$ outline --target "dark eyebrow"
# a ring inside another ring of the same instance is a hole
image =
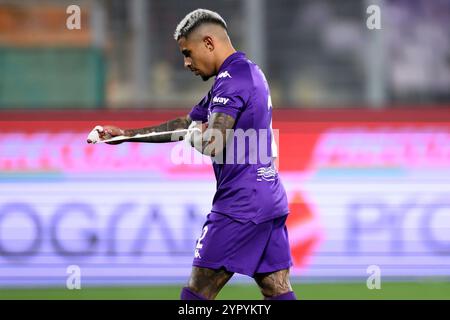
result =
[[[183,55],[187,57],[190,55],[190,50],[186,49],[183,49],[182,52]]]

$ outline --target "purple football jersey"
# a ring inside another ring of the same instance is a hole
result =
[[[231,116],[235,119],[234,136],[228,139],[226,148],[221,159],[213,159],[213,167],[217,182],[217,188],[213,201],[212,212],[220,213],[241,221],[251,221],[258,223],[288,214],[288,204],[285,190],[278,176],[277,170],[274,164],[274,159],[278,156],[272,130],[272,108],[269,87],[264,75],[258,66],[246,58],[245,54],[241,52],[235,52],[224,61],[219,70],[214,83],[208,94],[190,111],[190,117],[195,121],[207,122],[211,114],[215,112],[224,113]]]

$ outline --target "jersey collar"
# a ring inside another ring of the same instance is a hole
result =
[[[218,71],[218,74],[220,74],[230,63],[234,61],[245,57],[245,53],[238,51],[235,52],[226,58],[220,67]]]

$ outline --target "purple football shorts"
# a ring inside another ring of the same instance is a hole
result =
[[[279,217],[269,221],[257,224],[250,221],[246,222],[241,222],[224,215],[216,213],[209,213],[203,228],[202,233],[196,244],[194,255],[193,266],[215,269],[225,268],[228,271],[246,275],[253,277],[257,273],[268,273],[288,268],[292,266],[292,262],[287,229],[285,223],[288,215]]]

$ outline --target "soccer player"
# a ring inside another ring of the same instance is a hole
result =
[[[277,173],[273,158],[277,157],[272,130],[272,107],[268,84],[261,70],[241,52],[235,50],[227,33],[227,25],[223,18],[215,12],[199,8],[189,14],[178,24],[174,36],[184,57],[184,66],[205,81],[215,76],[214,84],[206,96],[193,108],[189,114],[153,127],[124,130],[114,126],[104,126],[99,139],[106,139],[121,135],[130,136],[126,141],[137,142],[169,142],[175,139],[169,134],[143,138],[131,138],[137,134],[171,131],[189,128],[193,121],[203,123],[204,134],[198,151],[212,157],[217,186],[211,211],[207,216],[202,232],[196,244],[191,275],[187,285],[181,291],[181,299],[214,299],[234,273],[244,274],[254,278],[265,299],[288,300],[296,299],[289,280],[289,270],[292,265],[287,230],[285,223],[288,213],[288,206],[286,193]],[[271,161],[266,163],[258,153],[255,163],[250,163],[252,146],[244,145],[245,161],[238,162],[239,155],[231,151],[239,151],[239,145],[234,145],[234,150],[228,150],[229,142],[236,137],[230,130],[265,132],[266,136],[259,136],[257,142],[264,138]]]

